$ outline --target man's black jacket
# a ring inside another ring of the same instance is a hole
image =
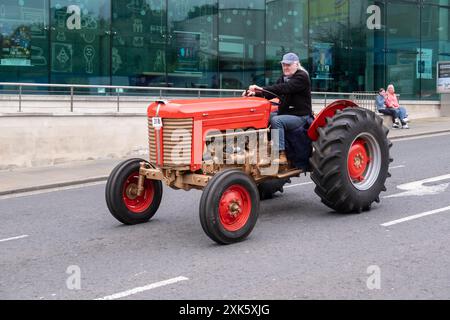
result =
[[[281,115],[295,115],[299,116],[312,115],[311,96],[311,84],[308,73],[302,70],[298,70],[286,83],[283,76],[280,77],[274,85],[265,87],[262,88],[277,95],[281,98],[278,114]],[[272,99],[276,97],[265,92],[262,92],[263,96],[268,99]]]

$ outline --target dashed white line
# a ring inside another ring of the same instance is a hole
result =
[[[28,235],[20,235],[22,236],[18,236],[4,239],[0,239],[0,242],[4,242],[14,240],[20,239],[28,237]]]
[[[295,187],[307,185],[313,184],[315,182],[303,182],[305,183],[291,184],[293,185],[284,186],[284,189]],[[399,165],[395,166],[389,167],[389,169],[394,169],[403,168],[406,166],[404,165]]]
[[[403,168],[406,166],[404,165],[399,165],[397,166],[390,166],[389,169],[394,169]]]
[[[174,278],[154,283],[141,287],[139,287],[111,295],[96,299],[94,300],[113,300],[118,299],[146,291],[160,287],[176,283],[181,281],[185,281],[189,280],[188,278],[181,276]]]
[[[402,136],[397,137],[393,137],[389,140],[393,141],[398,142],[414,140],[429,138],[448,135],[450,134],[450,132],[431,133],[426,133],[422,132],[422,135],[415,136],[411,137],[400,137]]]
[[[306,183],[302,183],[290,185],[284,187],[286,190],[286,188],[290,188],[300,186],[306,185],[313,184],[313,182],[304,182]]]
[[[390,226],[404,222],[420,218],[426,216],[430,215],[447,211],[450,211],[450,206],[448,206],[446,207],[429,211],[399,219],[388,222],[382,224],[380,225],[386,227]]]

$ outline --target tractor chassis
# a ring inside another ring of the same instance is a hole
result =
[[[198,189],[203,190],[213,176],[204,174],[193,173],[189,171],[185,167],[179,168],[172,168],[168,169],[152,167],[148,162],[142,161],[140,165],[137,193],[138,196],[142,195],[144,188],[144,179],[158,180],[175,189],[182,189],[187,191],[191,189]],[[279,171],[272,175],[263,175],[253,176],[255,183],[258,184],[269,179],[284,179],[298,176],[304,172],[304,170],[281,167]],[[231,166],[227,169],[237,169],[247,171],[241,166]]]

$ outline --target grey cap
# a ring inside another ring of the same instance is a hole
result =
[[[294,53],[288,53],[284,55],[282,60],[281,63],[290,64],[297,62],[299,62],[299,57]]]

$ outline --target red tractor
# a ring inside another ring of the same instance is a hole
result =
[[[317,115],[307,131],[312,145],[308,169],[299,169],[291,165],[273,166],[273,156],[270,142],[269,115],[277,107],[271,101],[256,97],[156,101],[148,107],[149,160],[137,159],[126,160],[114,168],[108,179],[105,192],[107,205],[112,215],[123,224],[134,224],[147,222],[158,210],[163,194],[162,182],[174,189],[189,190],[193,188],[203,190],[199,207],[200,222],[205,233],[213,240],[221,244],[228,244],[244,240],[253,229],[258,217],[260,201],[283,189],[283,185],[290,182],[289,178],[308,172],[316,185],[315,191],[325,205],[340,213],[360,212],[370,210],[372,203],[380,201],[379,194],[386,190],[385,181],[389,175],[388,168],[392,160],[389,155],[391,144],[387,137],[388,130],[382,123],[382,119],[369,110],[361,108],[351,101],[339,100],[329,105]]]

